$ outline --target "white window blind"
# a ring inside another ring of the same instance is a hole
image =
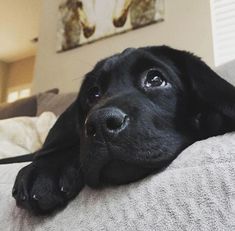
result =
[[[235,59],[235,0],[211,0],[211,12],[212,24],[213,38],[214,54],[215,66],[218,66],[224,63],[232,60]]]

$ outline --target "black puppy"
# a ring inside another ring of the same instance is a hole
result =
[[[127,49],[121,53],[100,61],[86,76],[77,99],[60,117],[50,132],[41,150],[36,152],[32,163],[20,170],[16,179],[13,192],[17,205],[41,214],[49,213],[65,205],[76,196],[85,184],[94,187],[106,184],[125,184],[142,178],[165,167],[184,149],[196,141],[235,130],[235,88],[220,77],[198,58],[188,52],[175,50],[165,46],[159,47],[148,47],[136,49]]]

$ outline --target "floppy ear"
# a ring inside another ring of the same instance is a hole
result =
[[[173,61],[180,73],[180,77],[186,85],[190,93],[191,102],[191,106],[193,109],[196,117],[198,129],[202,129],[207,130],[207,136],[221,134],[226,132],[235,130],[235,87],[223,79],[217,74],[207,65],[199,58],[191,53],[170,48],[166,46],[161,46],[163,47],[156,48],[154,52],[158,52]]]
[[[222,78],[217,74],[207,65],[197,57],[191,54],[186,52],[182,52],[183,60],[181,59],[184,63],[184,77],[189,79],[192,92],[197,98],[198,100],[203,102],[203,103],[207,104],[219,112],[228,117],[235,120],[235,87]]]
[[[80,129],[80,121],[82,116],[81,114],[81,110],[79,106],[79,102],[78,97],[75,102],[72,103],[64,113],[62,113],[52,128],[51,128],[42,148],[38,152],[37,151],[35,156],[36,160],[37,158],[53,152],[61,151],[65,149],[72,148],[80,145],[79,135]]]

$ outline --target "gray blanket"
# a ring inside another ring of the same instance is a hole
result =
[[[204,231],[211,230],[216,231],[235,230],[235,133],[230,133],[223,136],[215,137],[194,144],[181,153],[175,161],[165,170],[159,173],[134,183],[125,186],[113,187],[100,190],[93,190],[87,187],[64,210],[57,214],[50,217],[34,217],[22,210],[16,207],[14,201],[11,197],[11,189],[16,173],[23,165],[19,164],[0,166],[0,230],[20,230],[24,231],[31,230],[52,230],[88,230],[161,230],[165,231],[172,230],[187,230]]]

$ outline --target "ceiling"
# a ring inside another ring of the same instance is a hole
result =
[[[39,21],[41,5],[41,0],[0,0],[0,61],[9,62],[13,62],[36,54],[36,44],[31,42],[32,38],[38,37],[39,29]]]

